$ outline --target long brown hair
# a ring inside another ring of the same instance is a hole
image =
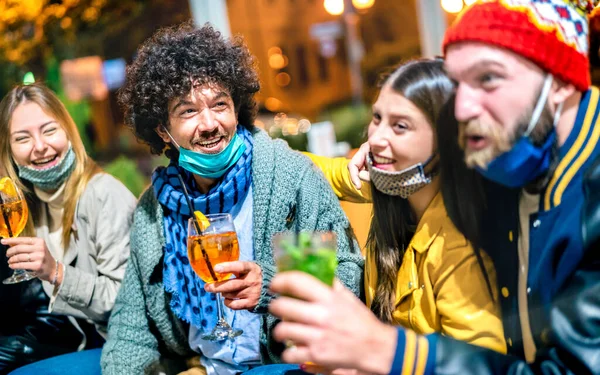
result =
[[[367,250],[375,261],[377,272],[377,284],[371,309],[382,321],[391,323],[393,319],[396,286],[398,271],[401,265],[404,253],[412,237],[415,223],[411,221],[412,212],[407,200],[400,197],[387,195],[377,190],[371,182],[371,188],[373,200],[373,216],[367,240]],[[426,117],[430,125],[435,127],[440,111],[445,103],[453,92],[453,86],[450,80],[443,71],[443,61],[436,59],[421,59],[411,61],[398,67],[381,79],[380,87],[389,86],[396,92],[412,102]]]
[[[67,137],[71,144],[76,158],[76,166],[66,182],[64,201],[64,211],[62,221],[62,242],[65,247],[69,245],[77,202],[92,177],[101,171],[100,167],[87,155],[76,125],[63,104],[51,90],[42,84],[37,83],[29,85],[20,85],[13,88],[0,102],[0,132],[3,136],[0,142],[0,163],[6,173],[24,193],[30,212],[29,219],[25,234],[30,236],[34,236],[34,221],[38,219],[40,214],[41,202],[34,193],[32,184],[19,178],[16,164],[13,158],[10,140],[10,126],[13,113],[18,106],[25,102],[33,102],[40,106],[45,113],[54,118],[66,133]]]

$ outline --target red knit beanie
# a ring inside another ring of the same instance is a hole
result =
[[[586,14],[593,6],[591,0],[479,0],[459,15],[455,22],[446,32],[443,44],[444,54],[450,45],[460,42],[470,41],[486,43],[508,49],[532,61],[546,71],[565,82],[573,84],[579,91],[586,91],[591,84],[588,57],[588,22]]]

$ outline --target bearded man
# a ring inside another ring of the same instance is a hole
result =
[[[319,373],[336,367],[380,374],[600,374],[600,193],[600,91],[591,85],[588,58],[588,25],[585,14],[595,4],[584,0],[479,0],[465,10],[446,33],[444,45],[446,71],[457,87],[453,105],[455,121],[449,116],[438,127],[440,142],[458,141],[468,167],[476,169],[483,178],[485,198],[478,215],[462,215],[464,208],[447,205],[449,214],[469,239],[476,233],[476,246],[482,246],[493,260],[496,270],[508,356],[435,334],[420,337],[409,329],[389,327],[378,321],[343,288],[327,289],[308,276],[290,273],[277,276],[270,285],[274,292],[303,299],[302,304],[285,296],[272,303],[270,310],[285,320],[274,331],[278,340],[293,340],[297,348],[283,352],[284,360],[297,363],[310,362],[320,365]],[[442,187],[471,188],[464,180],[473,176],[465,173],[450,184],[442,180]],[[451,157],[440,144],[440,161]],[[474,193],[464,205],[471,205],[478,195]],[[442,167],[442,176],[454,173]],[[360,163],[353,163],[356,178]],[[343,327],[361,327],[350,332]]]

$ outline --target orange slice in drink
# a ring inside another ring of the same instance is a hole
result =
[[[0,191],[4,192],[7,196],[16,197],[17,197],[17,193],[13,183],[11,179],[8,177],[4,177],[0,179]]]
[[[204,231],[210,226],[210,222],[209,221],[203,213],[199,211],[194,211],[194,215],[199,225],[201,230]]]

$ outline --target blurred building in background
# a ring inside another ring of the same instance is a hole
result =
[[[192,18],[199,25],[210,22],[227,36],[241,35],[257,59],[263,87],[259,94],[260,112],[256,125],[265,129],[274,137],[282,137],[294,148],[329,155],[346,155],[365,140],[365,128],[371,118],[370,109],[381,73],[400,62],[423,55],[430,57],[438,53],[443,33],[454,12],[467,5],[469,0],[126,0],[0,0],[0,95],[4,95],[16,82],[42,81],[57,92],[76,122],[89,153],[137,194],[143,189],[154,166],[165,163],[166,159],[151,157],[146,147],[137,143],[129,130],[124,128],[122,113],[117,103],[117,91],[123,83],[126,64],[131,62],[139,45],[161,27],[177,24]],[[344,205],[363,245],[368,228],[369,206]]]
[[[352,100],[351,73],[350,69],[351,57],[347,37],[349,25],[357,28],[361,51],[354,52],[362,55],[361,74],[364,90],[363,99],[368,102],[372,99],[373,90],[381,69],[420,54],[418,27],[414,0],[375,0],[365,1],[369,7],[355,12],[355,26],[344,22],[344,15],[331,14],[325,7],[328,1],[314,0],[227,0],[229,19],[232,34],[241,34],[258,60],[263,84],[260,99],[266,109],[272,112],[290,112],[299,113],[311,120],[317,119],[322,111],[333,105]]]

